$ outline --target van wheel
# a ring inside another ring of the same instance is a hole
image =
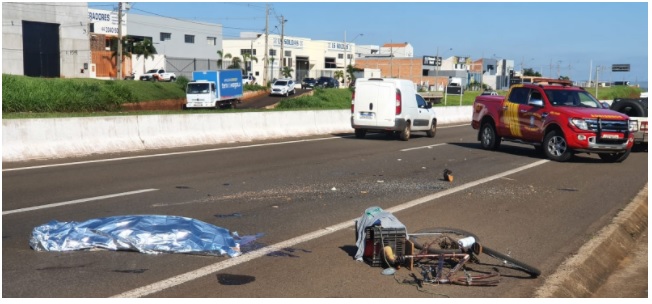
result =
[[[411,135],[410,122],[408,121],[403,129],[400,134],[400,139],[403,141],[408,141]]]
[[[436,120],[433,120],[431,126],[431,128],[427,131],[426,132],[427,136],[431,138],[434,138],[436,134],[436,124],[437,124]]]
[[[362,129],[355,129],[355,134],[356,138],[364,138],[366,134],[366,130]]]

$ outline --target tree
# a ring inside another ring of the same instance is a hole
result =
[[[241,65],[242,61],[239,56],[235,56],[234,58],[233,56],[231,63],[227,68],[228,69],[238,69],[242,70],[242,69]]]
[[[539,72],[535,72],[532,68],[525,68],[523,71],[523,76],[535,76],[539,77],[542,76]]]
[[[218,54],[220,58],[217,60],[217,64],[220,70],[221,69],[223,68],[223,59],[230,58],[232,58],[232,55],[229,53],[224,54],[224,51],[222,50],[218,50],[217,53]]]
[[[157,51],[153,44],[151,40],[147,39],[145,39],[145,40],[134,43],[132,53],[138,56],[137,57],[143,56],[145,60],[143,61],[143,72],[147,71],[146,70],[144,61],[149,57],[153,58],[156,53],[157,55]]]
[[[362,69],[353,67],[352,65],[348,65],[346,69],[346,71],[349,77],[350,82],[355,80],[356,78],[354,75],[355,72],[360,72],[365,70]]]
[[[126,57],[131,58],[131,53],[133,49],[133,40],[129,38],[127,37],[129,36],[126,36],[122,37],[122,53],[123,57]],[[112,52],[111,59],[116,58],[118,54],[117,55],[118,49],[118,38],[113,36],[110,40],[110,48]]]
[[[570,80],[570,77],[566,76],[561,76],[560,75],[559,80]]]
[[[243,54],[243,59],[245,62],[245,69],[249,72],[253,71],[252,70],[252,63],[250,62],[254,61],[258,64],[258,60],[256,56],[248,53],[244,53],[246,54]]]
[[[286,78],[291,78],[292,76],[293,69],[289,67],[285,66],[287,67],[283,67],[282,72],[281,70],[282,75]]]
[[[334,79],[335,78],[341,81],[342,83],[344,80],[344,72],[341,70],[337,70],[339,71],[335,71],[334,75]]]

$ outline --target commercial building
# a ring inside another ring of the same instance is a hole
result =
[[[309,38],[285,36],[281,39],[281,35],[273,34],[266,35],[259,33],[241,33],[241,37],[233,39],[224,39],[223,44],[225,57],[228,53],[232,58],[224,60],[225,68],[232,63],[234,58],[240,58],[236,60],[243,62],[242,68],[256,77],[258,84],[262,84],[264,80],[270,80],[276,78],[282,78],[282,67],[287,67],[291,69],[291,78],[299,81],[306,77],[316,78],[322,76],[334,77],[337,70],[345,73],[346,66],[355,64],[355,44],[341,41],[313,40]],[[264,64],[266,39],[268,51],[268,64],[266,69]],[[248,54],[252,54],[256,58],[252,60]]]
[[[72,78],[89,77],[91,58],[89,39],[88,7],[86,2],[55,2],[41,3],[19,2],[2,2],[2,35],[3,39],[2,60],[2,73],[38,77],[59,77]]]

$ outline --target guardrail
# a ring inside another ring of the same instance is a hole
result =
[[[95,154],[142,151],[142,150],[205,145],[325,134],[344,133],[352,133],[349,110],[322,110],[318,111],[294,111],[200,114],[118,116],[102,117],[23,119],[3,119],[2,136],[2,162],[12,162],[85,156]],[[471,119],[472,106],[435,108],[439,125],[462,123],[469,123]]]

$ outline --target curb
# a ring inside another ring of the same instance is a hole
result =
[[[644,187],[627,207],[618,214],[611,223],[600,231],[597,236],[584,245],[578,250],[581,254],[574,255],[561,264],[558,268],[535,293],[534,298],[586,298],[591,296],[601,285],[605,283],[608,277],[624,258],[630,253],[632,248],[636,248],[636,244],[647,229],[648,209],[647,203],[648,195],[648,186],[647,183]]]

